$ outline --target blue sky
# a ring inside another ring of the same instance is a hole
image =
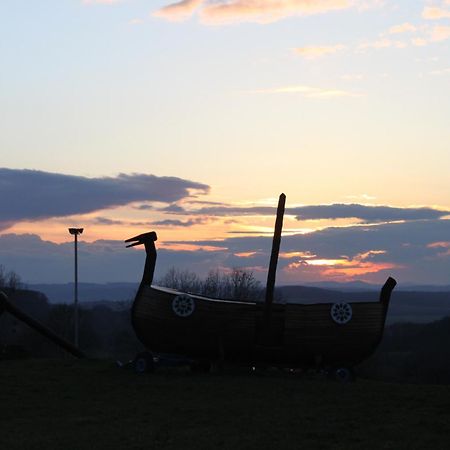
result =
[[[338,0],[242,1],[137,1],[51,1],[29,2],[17,0],[0,3],[0,145],[3,167],[15,172],[4,172],[0,193],[17,197],[22,213],[12,218],[10,204],[0,207],[0,238],[8,239],[31,233],[58,246],[67,241],[66,225],[80,224],[86,227],[85,245],[104,239],[115,242],[157,225],[161,247],[171,252],[198,247],[197,241],[228,239],[237,233],[250,242],[256,232],[266,236],[273,225],[273,216],[235,213],[221,216],[206,216],[194,202],[214,202],[226,207],[273,206],[280,191],[286,192],[290,207],[330,205],[351,203],[369,207],[428,208],[439,211],[450,211],[449,143],[450,91],[450,4],[449,0],[424,1]],[[337,241],[321,254],[308,258],[294,271],[280,272],[280,279],[290,283],[320,278],[346,280],[356,277],[379,283],[389,271],[413,282],[422,266],[435,267],[429,271],[433,283],[449,284],[449,239],[442,235],[449,218],[445,215],[426,223],[427,237],[416,250],[420,263],[410,267],[399,251],[389,259],[391,241],[376,249],[369,240],[357,253],[347,254]],[[288,236],[362,225],[359,217],[334,217],[297,221],[294,215],[287,217],[285,227]],[[86,211],[92,185],[119,188],[124,177],[137,182],[134,174],[142,174],[140,189],[124,200],[113,202],[110,190],[94,193],[108,201]],[[173,204],[157,189],[164,177],[177,178],[172,187],[205,185],[209,189],[193,190],[173,201],[188,211],[178,215],[163,209]],[[213,264],[225,271],[232,264],[251,267],[264,277],[264,255],[256,261],[222,254]],[[40,281],[22,258],[0,250],[0,263],[17,270],[27,280]],[[354,271],[342,270],[342,258],[331,257],[333,245],[355,266]],[[86,194],[74,196],[67,175],[75,178]],[[49,207],[55,201],[74,206],[63,212]],[[356,263],[357,256],[368,252],[373,264]],[[412,221],[406,219],[397,225],[406,236]],[[314,252],[301,246],[310,242],[299,237],[297,253]],[[28,170],[38,171],[39,184],[31,180]],[[23,186],[29,186],[35,196],[23,194]],[[61,184],[55,188],[52,175],[61,177]],[[110,277],[120,278],[120,263]],[[175,265],[184,258],[171,253]],[[51,266],[52,253],[42,254]],[[62,195],[47,196],[52,188]],[[199,270],[209,265],[201,262]]]

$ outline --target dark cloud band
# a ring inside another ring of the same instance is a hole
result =
[[[355,218],[368,223],[420,220],[431,220],[438,219],[450,214],[450,211],[446,211],[430,208],[404,208],[385,206],[375,206],[356,204],[333,204],[329,205],[314,205],[286,208],[285,213],[287,215],[295,216],[297,220],[320,220],[327,219],[331,220],[338,219]],[[161,209],[161,211],[177,215],[194,215],[227,217],[234,216],[272,216],[276,214],[276,208],[268,206],[253,206],[245,207],[224,205],[220,206],[211,206],[194,209],[187,209],[175,204],[173,204]]]
[[[189,197],[192,191],[199,193],[206,193],[210,190],[207,185],[174,177],[158,177],[154,175],[140,174],[120,174],[114,177],[91,178],[32,170],[17,170],[0,168],[0,229],[4,229],[16,222],[27,220],[33,220],[87,213],[102,209],[125,205],[138,201],[151,201],[171,203]]]
[[[372,222],[420,220],[438,219],[450,213],[447,211],[443,211],[430,208],[401,208],[385,206],[369,206],[357,204],[334,204],[330,205],[306,206],[299,208],[292,208],[295,212],[297,220],[310,220],[329,219],[352,218],[357,218],[367,222]]]
[[[186,220],[188,221],[183,221],[175,219],[169,219],[158,221],[152,222],[151,225],[165,227],[191,227],[195,225],[203,224],[207,221],[206,220],[201,218],[195,218],[197,219]]]

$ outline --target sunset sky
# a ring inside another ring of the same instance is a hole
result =
[[[143,260],[143,252],[124,249],[123,240],[144,231],[157,230],[159,254],[157,277],[173,266],[205,274],[211,269],[250,268],[261,281],[266,277],[278,194],[286,193],[287,205],[277,281],[281,284],[361,280],[380,284],[391,274],[401,283],[450,284],[450,0],[151,0],[7,0],[0,2],[0,264],[19,273],[25,282],[69,282],[73,276],[73,242],[66,227],[85,227],[80,248],[80,282],[139,281]]]

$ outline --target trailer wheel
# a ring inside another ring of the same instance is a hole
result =
[[[335,369],[333,374],[336,381],[343,383],[347,383],[355,381],[355,377],[353,369],[344,367],[340,367],[340,368]]]
[[[154,367],[153,356],[150,352],[142,352],[138,354],[137,354],[134,360],[133,361],[133,366],[136,373],[140,374],[152,372],[154,371]]]

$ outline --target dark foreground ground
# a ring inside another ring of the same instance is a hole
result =
[[[392,384],[372,381],[359,380],[355,383],[343,385],[316,377],[299,377],[277,372],[269,372],[263,375],[248,374],[242,371],[219,374],[201,375],[173,369],[150,375],[136,375],[130,371],[115,368],[113,364],[104,361],[38,360],[0,361],[0,448],[5,450],[24,449],[66,450],[99,449],[218,449],[446,449],[450,448],[450,386]]]

